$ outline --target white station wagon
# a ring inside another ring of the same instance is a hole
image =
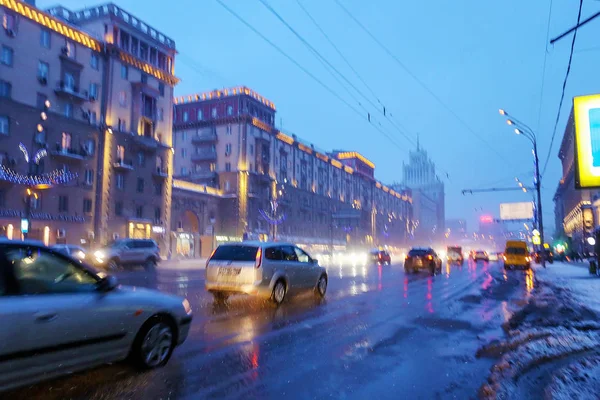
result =
[[[79,261],[37,243],[0,240],[0,391],[33,383],[106,363],[129,359],[143,369],[155,368],[166,364],[176,346],[186,340],[192,319],[192,311],[186,299],[140,288],[130,288],[118,285],[115,278],[99,274]]]
[[[288,293],[311,290],[319,297],[324,297],[326,292],[328,280],[326,269],[318,264],[317,260],[313,259],[303,250],[293,244],[274,242],[243,242],[219,245],[207,262],[205,286],[208,291],[212,293],[217,301],[225,300],[230,294],[246,294],[272,300],[277,304],[282,303]]]

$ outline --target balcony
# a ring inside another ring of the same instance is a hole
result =
[[[197,153],[191,155],[191,158],[192,162],[214,161],[217,159],[217,155],[216,151],[212,150],[210,151],[204,151]]]
[[[190,179],[195,180],[211,180],[217,178],[217,173],[214,171],[203,171],[199,170],[201,171],[192,171],[189,176]]]
[[[86,91],[80,91],[77,86],[72,86],[68,85],[63,81],[59,81],[55,90],[56,95],[60,97],[66,98],[72,101],[77,102],[82,102],[90,100]]]
[[[168,169],[163,167],[156,167],[154,171],[153,170],[153,175],[155,178],[164,179],[168,178]]]
[[[192,143],[195,144],[215,143],[218,139],[216,134],[212,133],[210,134],[206,134],[196,135],[192,136]]]
[[[55,150],[50,152],[52,156],[65,160],[72,161],[81,161],[85,159],[88,155],[87,151],[84,149],[77,150],[69,147],[64,147],[60,144],[57,144]]]
[[[113,167],[117,170],[125,171],[129,171],[134,170],[133,162],[134,161],[130,160],[117,159],[117,160],[113,165]]]
[[[158,142],[155,138],[151,136],[141,135],[135,135],[134,139],[137,144],[147,150],[156,150],[158,147]]]

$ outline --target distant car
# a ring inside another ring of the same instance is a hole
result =
[[[405,259],[404,268],[405,273],[412,272],[416,272],[420,270],[429,270],[432,274],[441,271],[441,266],[442,262],[440,258],[434,250],[430,248],[414,248],[410,250]]]
[[[453,246],[448,246],[447,249],[446,254],[447,252],[446,258],[448,263],[455,264],[463,264],[464,262],[464,258],[463,254],[462,249],[461,247]]]
[[[473,253],[473,259],[475,262],[480,261],[489,262],[489,256],[487,252],[482,250],[478,250]]]
[[[85,260],[87,256],[87,251],[81,247],[76,245],[58,244],[51,247],[52,249],[69,256],[79,260]]]
[[[370,253],[370,260],[372,263],[379,264],[385,264],[390,265],[391,263],[391,256],[387,251],[383,250],[372,250]]]
[[[494,261],[498,261],[500,257],[499,253],[489,253],[489,260],[490,262]]]
[[[531,269],[531,264],[532,258],[528,251],[528,247],[526,241],[507,241],[505,250],[503,258],[504,262],[504,269],[510,269],[514,268]]]
[[[11,241],[0,241],[0,345],[0,392],[108,363],[129,359],[141,369],[150,369],[166,365],[175,347],[186,340],[192,320],[192,311],[187,299],[145,289],[120,286],[114,277],[107,276],[55,250],[33,242]]]
[[[99,250],[94,252],[93,264],[98,267],[112,271],[121,267],[142,266],[147,270],[153,270],[160,259],[160,250],[156,242],[150,239],[120,239]]]
[[[278,305],[282,303],[289,293],[312,290],[319,298],[325,297],[328,281],[328,277],[326,269],[318,264],[317,260],[312,258],[303,250],[293,244],[276,242],[256,242],[248,241],[239,243],[223,244],[218,247],[207,261],[205,275],[205,286],[207,291],[213,294],[215,301],[223,301],[231,294],[245,294],[271,300]]]

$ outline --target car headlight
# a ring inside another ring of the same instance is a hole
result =
[[[105,255],[104,251],[97,250],[99,251],[95,251],[94,254],[95,257],[101,259],[105,257]]]
[[[192,314],[192,310],[189,301],[186,299],[185,298],[182,302],[182,304],[187,315],[191,315]]]
[[[81,251],[79,251],[75,253],[75,257],[82,260],[85,259],[86,255],[83,251],[79,250]]]

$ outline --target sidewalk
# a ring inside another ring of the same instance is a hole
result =
[[[160,270],[205,270],[206,260],[205,258],[194,258],[192,259],[179,259],[163,260],[158,264],[157,269]]]

